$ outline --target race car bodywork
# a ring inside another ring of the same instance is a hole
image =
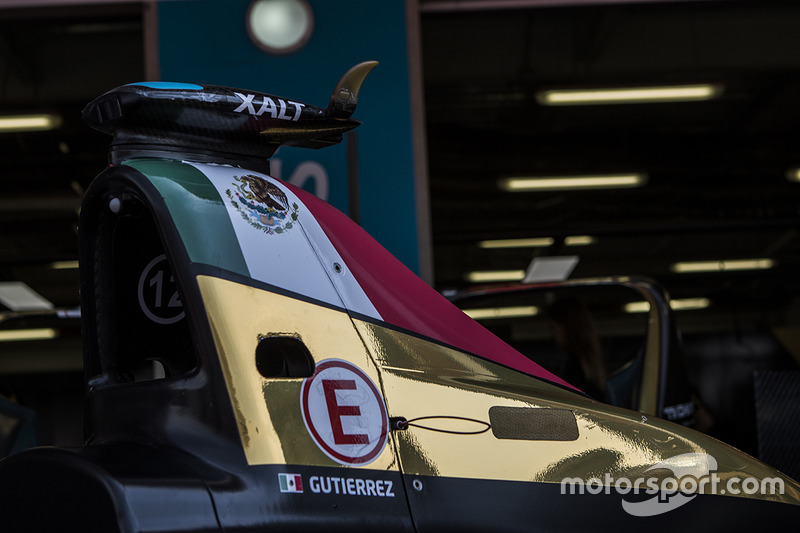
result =
[[[696,425],[697,401],[689,379],[680,337],[671,308],[669,296],[664,287],[652,279],[640,276],[612,276],[608,277],[533,283],[520,283],[472,289],[448,295],[448,299],[469,314],[475,309],[532,307],[546,315],[549,302],[579,302],[584,305],[587,295],[602,302],[620,305],[619,293],[625,293],[629,300],[643,303],[647,321],[640,321],[639,345],[606,377],[603,390],[603,400],[607,403],[638,411],[647,416],[655,416],[692,427]],[[539,351],[528,356],[547,367],[541,345],[536,347]],[[587,306],[579,308],[586,311],[586,318],[590,323],[590,333],[597,333]],[[542,321],[553,322],[552,318],[546,318]],[[605,329],[612,330],[607,323]]]
[[[200,132],[193,121],[215,114],[249,131],[267,130],[265,151],[273,150],[281,119],[255,124],[256,115],[237,110],[243,103],[216,96],[239,91],[151,84],[109,93],[87,108],[115,135],[110,166],[98,176],[86,194],[81,214],[81,288],[87,392],[86,445],[78,451],[36,447],[0,461],[0,510],[4,531],[80,530],[85,531],[557,531],[643,529],[669,532],[684,524],[744,529],[768,517],[787,520],[800,518],[800,485],[739,451],[685,427],[592,400],[497,339],[411,273],[347,217],[311,195],[268,176],[249,147],[239,156],[231,143],[215,154],[213,140],[225,127]],[[304,104],[298,115],[298,130],[283,131],[291,140],[320,138],[313,124],[322,124],[325,140],[357,122]],[[157,104],[173,114],[152,131],[142,127],[141,111]],[[682,494],[673,482],[686,474],[707,480]],[[280,99],[251,92],[243,99],[260,108]],[[357,94],[363,75],[339,84],[338,92]],[[730,493],[738,477],[759,488]],[[258,146],[258,134],[237,137],[243,144]],[[639,495],[620,481],[639,482]],[[124,133],[129,116],[138,134]],[[187,103],[201,110],[183,114]],[[307,111],[319,122],[303,122]]]

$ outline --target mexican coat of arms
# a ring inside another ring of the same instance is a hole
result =
[[[268,234],[279,234],[291,229],[298,218],[298,206],[295,202],[290,205],[287,196],[279,187],[265,179],[254,175],[245,175],[240,177],[234,176],[233,190],[227,189],[226,194],[234,207],[250,225]]]

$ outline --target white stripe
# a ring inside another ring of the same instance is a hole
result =
[[[217,189],[225,205],[251,276],[255,280],[271,284],[295,293],[380,320],[380,315],[307,207],[280,181],[260,173],[224,165],[187,162],[205,175]],[[269,234],[248,222],[232,204],[226,191],[231,191],[235,199],[236,183],[235,176],[240,177],[250,175],[265,179],[280,188],[286,196],[290,205],[297,204],[298,219],[291,228],[281,233]]]

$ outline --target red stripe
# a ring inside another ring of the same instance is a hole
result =
[[[514,349],[474,321],[423,281],[387,251],[365,231],[342,213],[309,193],[294,187],[289,186],[312,213],[383,319],[388,323],[521,371],[570,388],[574,387],[541,367]]]

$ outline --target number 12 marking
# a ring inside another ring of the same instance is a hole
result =
[[[165,254],[161,254],[153,259],[143,270],[138,283],[138,301],[143,312],[151,321],[165,325],[177,322],[183,318],[185,314],[174,279],[169,269]],[[165,309],[163,304],[165,288],[169,289],[170,285],[173,289]],[[145,290],[145,282],[149,279],[148,287],[155,287],[155,291]],[[164,283],[165,272],[170,274],[168,283]]]

